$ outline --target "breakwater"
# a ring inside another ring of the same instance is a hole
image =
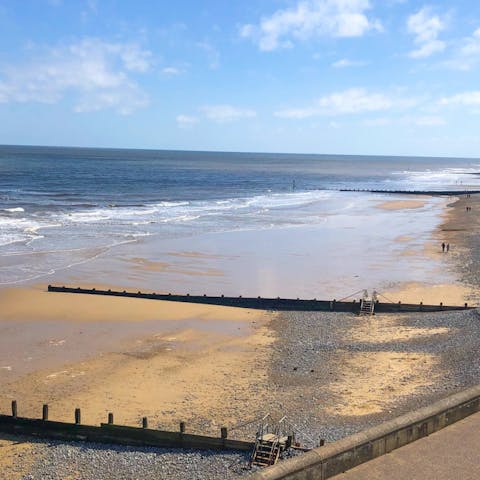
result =
[[[148,417],[142,417],[142,427],[125,426],[114,424],[113,413],[109,413],[107,423],[102,423],[98,426],[81,424],[81,410],[77,407],[74,412],[74,423],[54,421],[49,419],[49,410],[48,405],[43,405],[42,412],[42,418],[27,418],[19,416],[17,402],[13,400],[11,415],[0,414],[0,433],[16,434],[70,441],[82,441],[137,446],[147,446],[163,448],[213,449],[250,451],[255,443],[228,438],[228,431],[226,427],[221,427],[219,437],[215,437],[203,435],[186,433],[186,427],[185,422],[179,422],[179,430],[175,432],[148,428]]]
[[[341,189],[338,191],[345,192],[363,192],[368,193],[391,194],[421,195],[436,196],[458,196],[476,194],[480,194],[480,190],[396,190],[374,189]]]
[[[222,295],[218,296],[196,295],[187,294],[183,295],[167,293],[151,293],[108,290],[89,288],[58,286],[48,285],[48,292],[110,296],[192,303],[237,307],[242,308],[282,311],[323,311],[360,313],[360,300],[344,301],[331,300],[274,298],[252,297],[231,297]],[[428,305],[421,302],[417,304],[379,302],[378,300],[375,304],[375,312],[382,313],[415,312],[429,312],[461,310],[475,308],[466,303],[460,306],[439,304],[435,305]]]

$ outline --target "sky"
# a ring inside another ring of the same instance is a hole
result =
[[[480,157],[480,2],[476,0],[437,1],[397,0],[178,0],[174,1],[66,0],[0,0],[0,144],[79,146],[129,148],[342,154]]]

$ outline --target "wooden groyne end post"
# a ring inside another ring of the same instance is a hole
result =
[[[181,434],[185,433],[185,426],[186,428],[185,422],[181,421],[183,422],[180,422],[180,433],[183,433]]]
[[[42,408],[42,419],[43,421],[47,421],[48,420],[48,416],[49,410],[48,404],[44,404]]]
[[[81,412],[80,408],[76,408],[75,411],[75,424],[77,425],[81,424]]]
[[[114,417],[112,412],[111,412],[109,413],[108,414],[108,424],[111,425],[114,423]]]
[[[228,432],[226,427],[221,427],[221,437],[222,439],[226,439],[228,435]]]
[[[17,401],[15,400],[14,399],[11,403],[12,417],[16,418],[17,416]]]
[[[142,420],[142,428],[147,429],[148,427],[148,419],[147,417],[143,417]]]

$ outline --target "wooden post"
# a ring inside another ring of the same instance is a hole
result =
[[[290,434],[287,438],[286,444],[286,448],[290,448],[293,442],[293,436],[291,435]]]
[[[111,413],[108,413],[108,424],[112,425],[114,422],[114,418],[113,413],[109,412]]]
[[[325,445],[325,440],[324,439],[320,439],[320,444],[319,445],[320,447]]]
[[[464,305],[465,310],[466,309],[468,308],[468,304],[466,302]]]
[[[147,427],[148,429],[148,419],[147,417],[143,417],[142,420],[142,428],[146,429]]]
[[[80,408],[76,408],[75,411],[75,424],[79,425],[81,422],[81,412]]]
[[[440,309],[443,310],[443,302],[440,302]]]
[[[17,401],[15,400],[14,399],[11,403],[12,417],[16,418],[17,416]]]
[[[335,311],[336,305],[336,299],[334,299],[332,303],[332,311]]]
[[[48,419],[48,404],[44,404],[42,410],[42,419],[43,421],[47,421]]]
[[[181,421],[183,422],[180,422],[180,433],[185,433],[185,422]]]
[[[228,432],[226,427],[221,427],[221,437],[222,439],[226,439],[228,435]]]

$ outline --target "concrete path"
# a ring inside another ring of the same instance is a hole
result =
[[[477,413],[433,434],[359,466],[340,475],[335,476],[333,480],[427,480],[431,479],[440,480],[480,480],[480,413]]]

